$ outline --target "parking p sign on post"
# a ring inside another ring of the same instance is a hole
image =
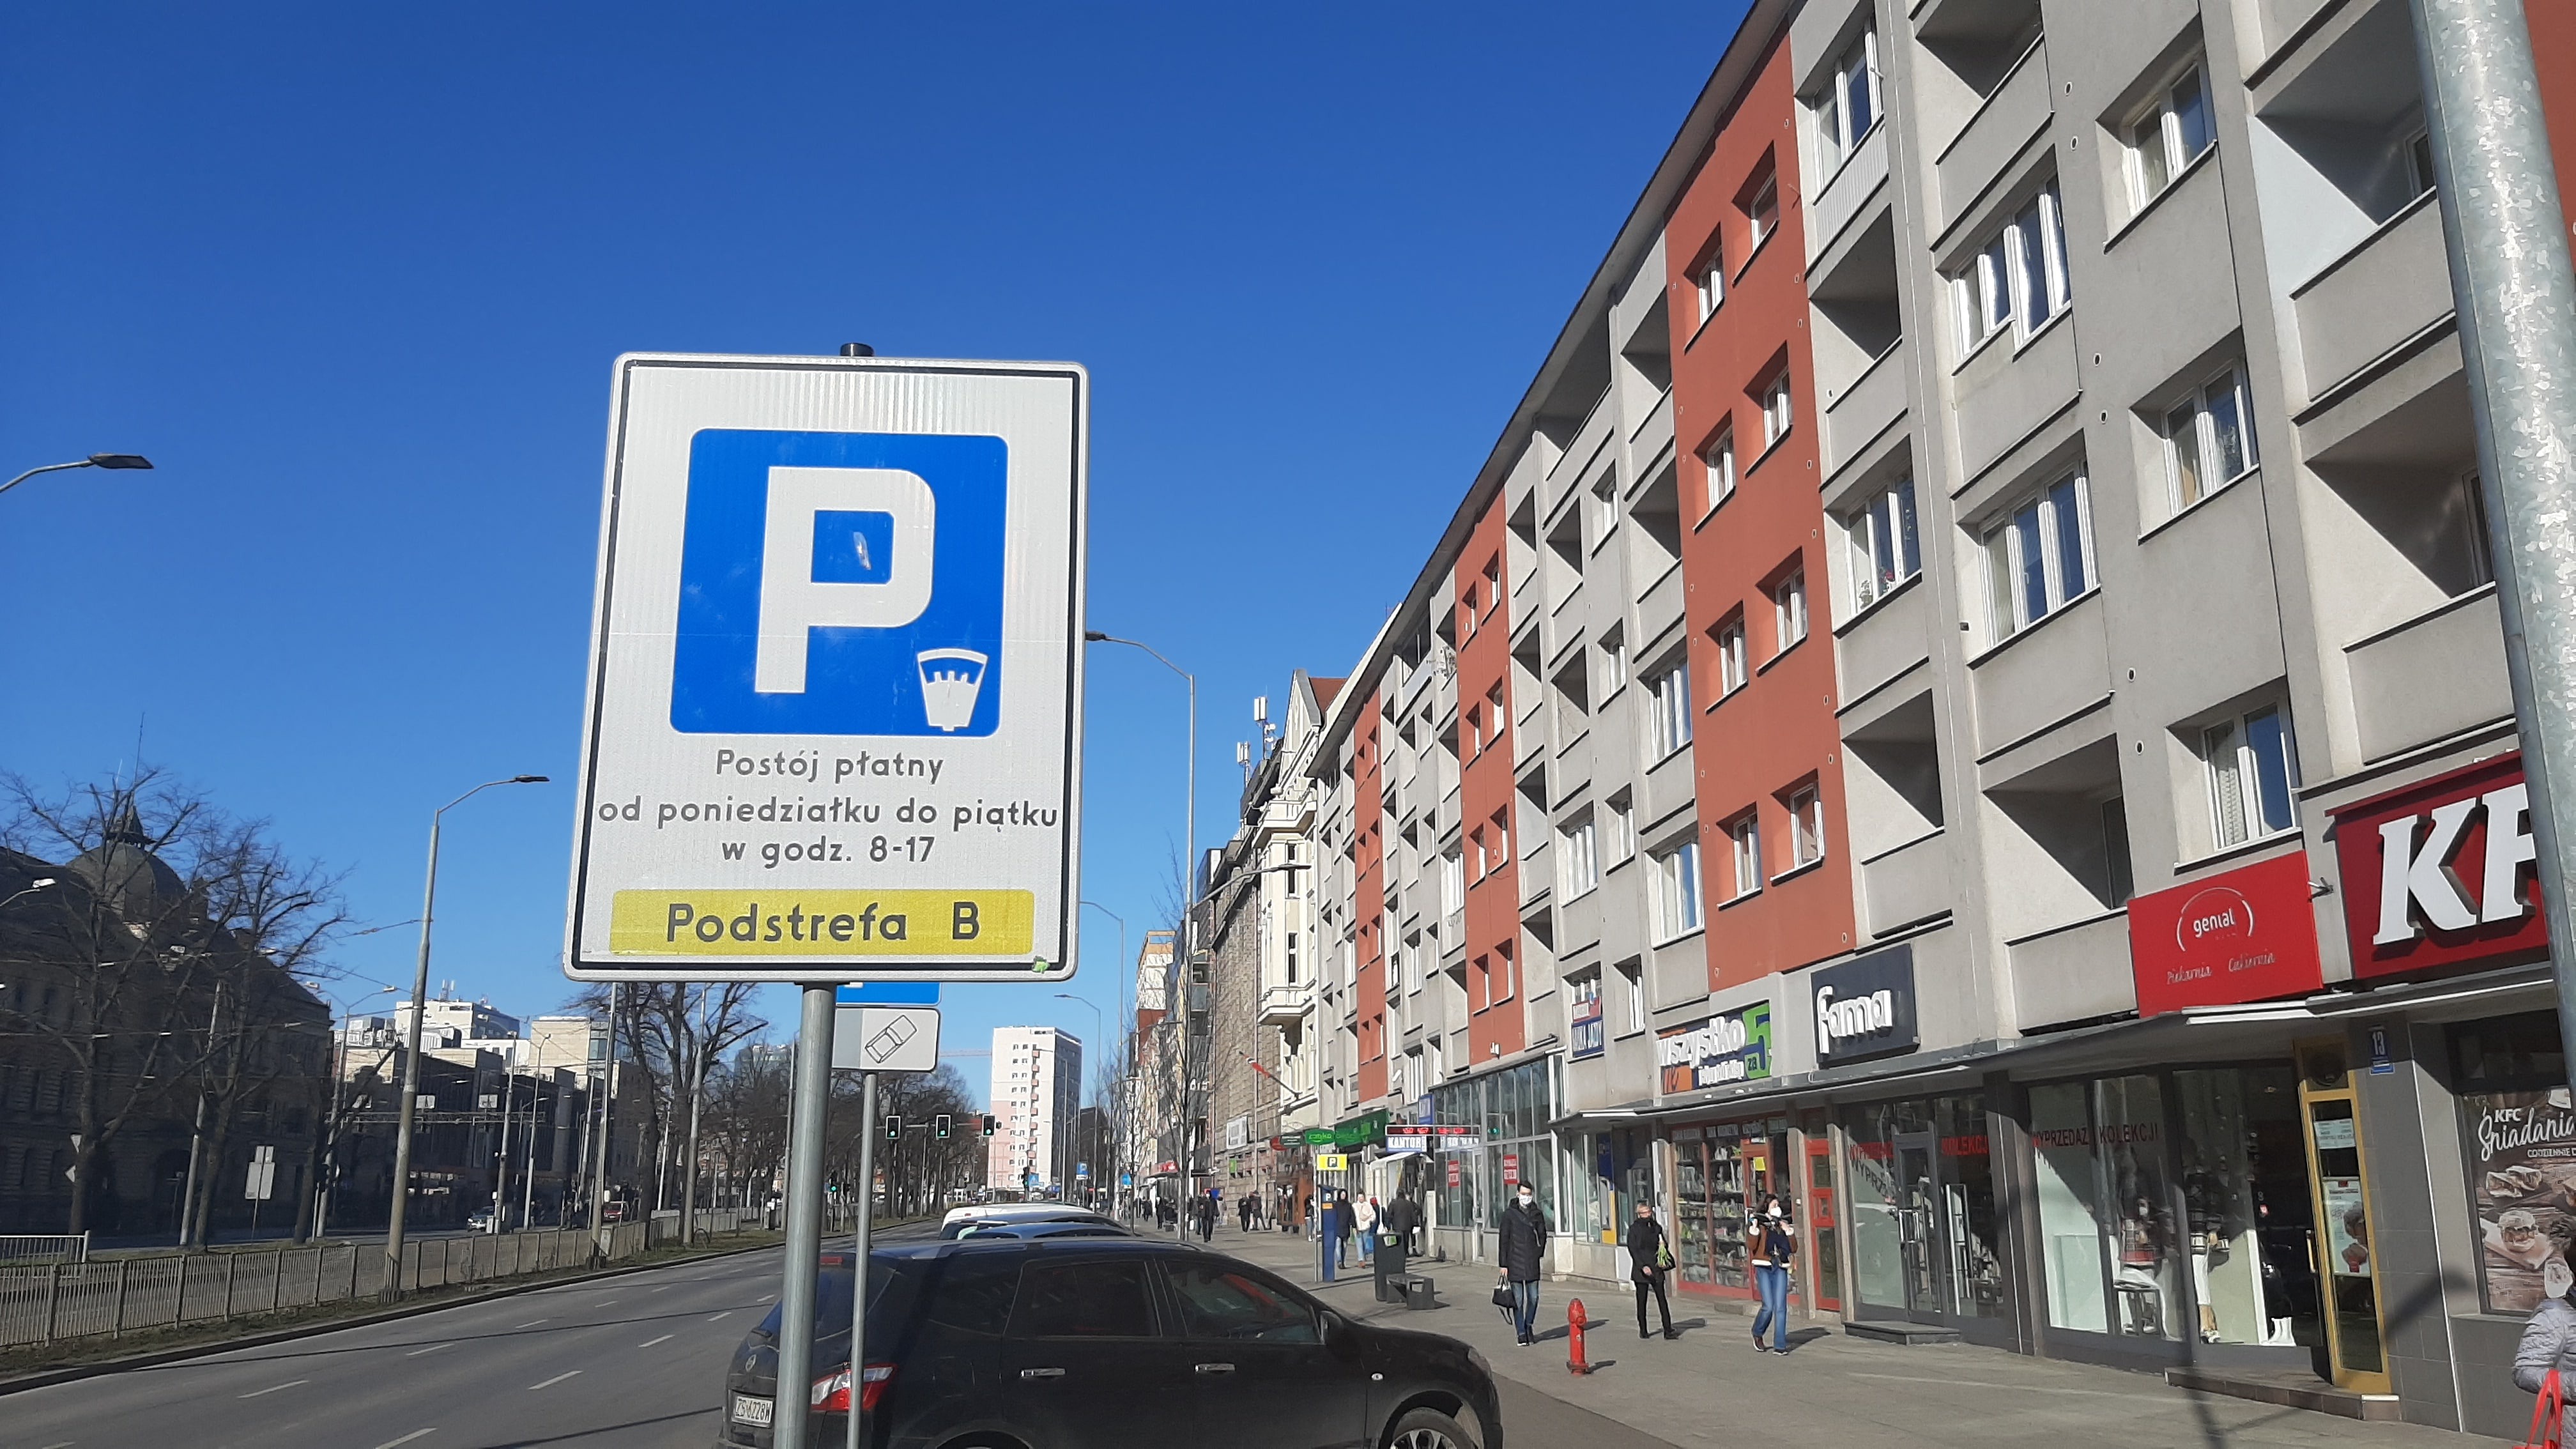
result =
[[[1078,873],[1088,376],[1073,364],[632,354],[616,364],[565,969],[580,980],[1059,981],[1072,976]]]

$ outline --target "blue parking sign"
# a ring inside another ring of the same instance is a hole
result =
[[[989,736],[1000,718],[1007,454],[1002,438],[976,435],[808,432],[708,428],[690,440],[670,723],[684,733],[939,736]]]

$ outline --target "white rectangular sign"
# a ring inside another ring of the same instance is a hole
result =
[[[633,354],[617,361],[566,961],[574,979],[844,981],[900,979],[1058,981],[1071,977],[1078,873],[1088,376],[1073,364]]]
[[[836,1008],[832,1067],[839,1071],[931,1072],[937,1069],[940,1013],[937,1007],[897,1006],[844,1006]]]

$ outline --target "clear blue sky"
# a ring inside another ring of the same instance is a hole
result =
[[[1092,626],[1149,639],[1202,679],[1200,839],[1229,831],[1252,695],[1283,696],[1290,669],[1343,674],[1404,589],[1731,33],[1742,3],[1293,7],[992,5],[16,6],[1,14],[0,475],[101,450],[149,453],[158,472],[54,474],[0,498],[0,765],[49,782],[101,775],[144,755],[274,826],[291,850],[349,868],[353,905],[371,923],[416,916],[428,812],[475,781],[527,770],[558,784],[489,793],[450,819],[434,976],[525,1015],[555,1008],[571,990],[558,967],[611,359],[628,349],[827,354],[856,339],[886,354],[1080,360],[1094,375]],[[1150,660],[1094,646],[1084,892],[1142,932],[1179,852],[1182,694]],[[947,1044],[982,1048],[997,1023],[1054,1023],[1092,1040],[1092,1012],[1023,988],[950,988]],[[1110,1016],[1122,977],[1114,925],[1090,911],[1079,990]],[[407,982],[414,940],[406,928],[350,941],[339,956],[356,977]],[[793,1000],[773,992],[768,1014],[792,1032]]]

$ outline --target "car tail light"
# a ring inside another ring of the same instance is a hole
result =
[[[812,1387],[811,1405],[824,1413],[849,1413],[850,1371],[845,1365],[832,1374],[815,1381]],[[888,1363],[872,1363],[865,1366],[861,1405],[863,1411],[872,1412],[877,1408],[895,1371],[895,1365]]]

